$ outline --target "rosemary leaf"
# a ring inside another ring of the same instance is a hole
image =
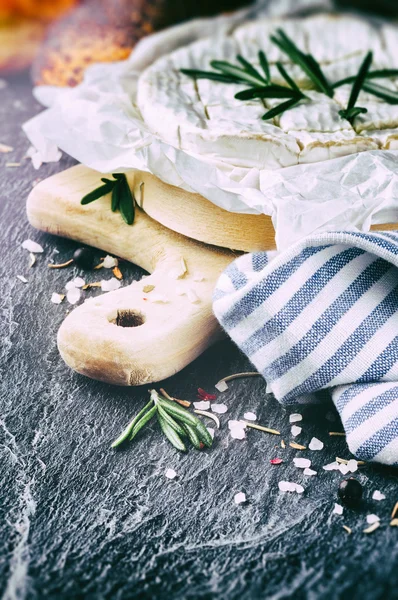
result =
[[[281,63],[277,62],[276,65],[280,73],[285,80],[289,86],[291,88],[303,96],[302,92],[301,91],[297,85],[289,75]]]
[[[137,434],[152,418],[157,412],[157,406],[155,405],[147,412],[146,412],[136,424],[133,429],[131,435],[130,433],[129,441],[133,440],[133,439]]]
[[[242,69],[225,61],[212,60],[210,64],[214,68],[220,71],[226,75],[234,77],[238,79],[243,82],[245,81],[252,85],[259,86],[257,85],[264,86],[264,79],[256,77]]]
[[[119,209],[122,216],[127,225],[131,225],[134,221],[135,214],[135,210],[134,199],[126,177],[119,180],[118,187],[121,187],[120,192]]]
[[[120,194],[121,188],[119,184],[115,185],[114,185],[112,192],[111,203],[111,208],[112,212],[116,212],[119,207],[120,201]]]
[[[240,78],[225,75],[216,72],[200,70],[190,69],[181,69],[181,72],[186,75],[192,77],[196,79],[207,79],[221,82],[226,83],[235,83],[235,84],[240,82]]]
[[[237,55],[237,59],[241,64],[246,72],[251,74],[252,76],[261,80],[265,83],[267,83],[267,81],[250,63],[240,55]]]
[[[98,199],[111,192],[116,182],[111,182],[103,185],[97,188],[83,197],[80,204],[84,205],[88,204]]]
[[[343,118],[344,118],[351,122],[360,114],[363,114],[368,112],[366,108],[362,107],[353,107],[349,109],[343,109],[339,111],[339,115]]]
[[[389,78],[394,77],[398,77],[398,69],[381,69],[379,70],[369,71],[366,77],[366,81],[373,79]],[[332,87],[335,88],[339,87],[345,84],[351,83],[355,80],[356,76],[355,74],[354,76],[350,76],[340,80],[332,84]]]
[[[367,53],[367,54],[360,67],[357,75],[353,83],[347,107],[347,110],[353,109],[355,105],[366,78],[366,76],[369,70],[373,59],[373,55],[371,51]]]
[[[265,120],[271,119],[288,110],[295,106],[299,101],[298,99],[294,98],[293,98],[271,109],[263,115],[262,119]]]
[[[178,434],[182,436],[186,435],[186,432],[180,424],[170,415],[164,410],[162,406],[158,404],[158,411],[160,415]]]
[[[111,447],[114,448],[118,446],[128,439],[133,431],[134,427],[140,419],[153,404],[153,400],[151,399],[139,413],[133,419],[127,426],[119,437],[113,442]]]
[[[264,52],[263,51],[259,51],[258,56],[260,64],[265,76],[267,83],[269,83],[271,79],[270,74],[269,64],[266,56]]]
[[[387,102],[391,104],[398,104],[398,92],[394,90],[389,89],[384,86],[382,86],[373,82],[364,82],[363,89],[367,92],[371,94],[381,98]]]
[[[188,438],[192,444],[196,449],[201,449],[201,443],[198,435],[195,429],[189,425],[188,424],[184,424],[184,429],[186,430],[186,434]]]
[[[198,434],[200,439],[204,444],[205,446],[209,448],[212,446],[213,440],[207,428],[200,420],[195,417],[196,421],[197,421],[196,426],[196,430]]]
[[[235,98],[239,100],[247,100],[257,98],[290,98],[301,99],[303,96],[300,91],[298,94],[297,91],[280,85],[274,84],[270,84],[270,85],[262,87],[246,89],[235,94]]]
[[[178,434],[163,418],[158,411],[157,417],[162,431],[167,438],[175,448],[183,452],[186,452],[186,447]]]
[[[158,403],[173,417],[187,424],[195,427],[199,420],[193,415],[173,402],[171,402],[163,398],[158,397]]]

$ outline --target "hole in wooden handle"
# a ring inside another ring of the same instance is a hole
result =
[[[144,314],[137,310],[131,309],[118,309],[116,318],[111,321],[118,326],[127,328],[134,327],[139,327],[145,323],[145,318]]]

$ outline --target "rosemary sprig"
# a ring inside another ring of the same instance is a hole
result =
[[[270,39],[275,44],[296,64],[305,72],[315,86],[317,90],[324,93],[330,97],[333,97],[333,90],[323,73],[319,64],[312,55],[303,53],[285,33],[282,29],[278,29],[276,35],[272,35]]]
[[[352,124],[354,120],[359,114],[367,112],[367,109],[362,107],[355,107],[359,94],[364,84],[372,62],[373,56],[372,52],[369,51],[362,63],[353,84],[347,106],[347,108],[339,111],[339,116],[348,120]]]
[[[167,399],[155,390],[150,390],[150,400],[146,405],[134,418],[124,430],[120,436],[112,443],[112,448],[115,448],[127,441],[131,441],[144,426],[156,415],[161,429],[165,436],[176,449],[185,452],[186,448],[185,444],[182,438],[187,438],[195,448],[200,449],[204,446],[211,448],[212,444],[212,438],[209,432],[202,422],[194,415],[176,403]]]
[[[366,81],[373,79],[380,79],[387,78],[398,77],[398,69],[381,69],[379,70],[369,71],[366,76]],[[332,84],[332,88],[336,88],[348,83],[353,83],[356,77],[355,74],[354,76],[350,76],[340,80]]]
[[[292,108],[300,101],[295,98],[292,98],[283,103],[280,104],[266,112],[262,117],[263,120],[268,120],[273,118]]]
[[[115,178],[114,179],[100,178],[104,185],[100,186],[86,195],[81,200],[81,204],[85,205],[97,200],[110,193],[111,193],[111,210],[115,212],[119,210],[124,221],[130,226],[134,222],[135,214],[135,202],[125,174],[121,173],[115,173],[111,175]]]

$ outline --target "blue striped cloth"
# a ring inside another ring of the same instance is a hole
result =
[[[214,294],[214,312],[223,327],[267,381],[268,388],[283,405],[306,402],[319,398],[321,390],[329,390],[341,417],[351,452],[359,459],[398,465],[398,232],[359,233],[355,232],[328,232],[314,235],[280,253],[268,252],[243,255],[231,264],[219,279]]]

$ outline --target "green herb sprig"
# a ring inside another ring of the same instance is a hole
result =
[[[119,210],[124,221],[129,225],[133,224],[135,216],[135,201],[128,182],[126,175],[122,173],[115,173],[111,175],[115,178],[113,179],[101,178],[103,184],[86,195],[81,200],[81,204],[84,205],[88,204],[103,197],[111,192],[111,210],[115,212]]]
[[[156,415],[158,422],[163,433],[173,446],[180,451],[185,452],[187,448],[182,438],[187,438],[195,448],[200,449],[204,446],[211,448],[213,440],[209,432],[203,423],[197,417],[187,410],[176,403],[167,399],[155,390],[150,390],[150,400],[145,406],[133,419],[127,426],[121,434],[112,444],[113,449],[128,441],[132,441],[143,427]]]
[[[360,92],[364,84],[372,62],[373,56],[372,52],[368,52],[360,67],[357,75],[353,82],[352,88],[346,109],[339,110],[339,115],[343,118],[347,119],[352,125],[356,117],[360,114],[367,113],[367,109],[363,107],[355,107]]]

